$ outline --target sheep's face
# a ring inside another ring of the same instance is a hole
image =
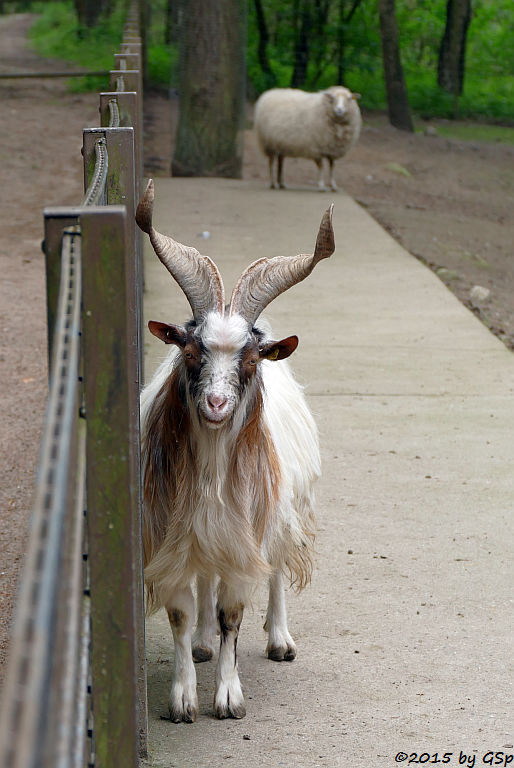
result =
[[[335,122],[344,123],[349,119],[349,113],[352,107],[352,102],[359,97],[359,94],[353,94],[349,89],[342,87],[334,87],[324,92],[324,96],[329,111]]]
[[[239,315],[227,316],[211,311],[198,326],[193,320],[183,327],[150,321],[149,330],[167,344],[175,344],[181,352],[190,405],[195,408],[201,423],[212,429],[218,429],[231,420],[241,402],[255,384],[259,364],[264,359],[279,360],[289,356],[296,348],[298,341],[296,335],[280,341],[266,341],[263,333],[257,328],[250,328],[245,320]]]

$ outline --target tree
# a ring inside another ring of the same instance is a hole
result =
[[[276,77],[271,68],[267,54],[267,48],[269,37],[266,20],[262,4],[262,0],[254,0],[257,24],[259,34],[258,53],[258,58],[260,66],[266,80],[266,88],[271,88],[276,85]]]
[[[379,14],[383,60],[384,74],[388,106],[389,120],[392,125],[402,130],[413,132],[413,125],[409,108],[406,86],[401,62],[395,8],[395,0],[379,0]]]
[[[344,52],[345,46],[345,34],[346,28],[350,23],[362,0],[353,0],[351,8],[347,14],[345,14],[346,0],[339,0],[338,10],[337,31],[337,69],[338,73],[337,82],[343,85],[345,78],[345,56]]]
[[[93,28],[97,23],[100,16],[104,10],[104,3],[100,2],[97,0],[74,0],[74,3],[78,19],[80,28]]]
[[[294,4],[293,19],[293,24],[295,31],[294,54],[294,67],[291,82],[291,87],[296,88],[301,88],[305,83],[307,76],[307,72],[309,57],[309,43],[311,32],[311,17],[310,0],[295,0]]]
[[[454,94],[456,98],[462,94],[465,68],[465,53],[467,33],[471,17],[471,0],[448,0],[446,14],[446,25],[439,52],[438,65],[438,85],[448,92]]]
[[[172,169],[174,176],[209,176],[242,177],[242,164],[246,76],[245,59],[246,21],[246,0],[189,0],[185,3],[181,38],[179,87],[180,95],[180,110]]]

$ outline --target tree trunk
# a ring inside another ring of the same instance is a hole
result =
[[[438,62],[438,83],[440,87],[456,96],[462,94],[465,68],[465,52],[467,33],[471,17],[471,0],[448,0],[445,31],[441,43]]]
[[[338,69],[337,83],[342,85],[344,83],[345,71],[345,61],[344,57],[345,41],[345,20],[344,16],[345,0],[339,0],[337,30],[337,71]]]
[[[102,11],[102,3],[97,0],[74,0],[75,7],[79,24],[79,37],[82,36],[80,28],[91,28],[96,25]]]
[[[379,12],[384,73],[388,105],[389,121],[394,127],[411,132],[414,130],[409,108],[406,86],[401,63],[398,39],[398,31],[395,12],[395,0],[379,0]]]
[[[189,0],[185,6],[181,42],[180,87],[180,111],[172,169],[173,176],[209,176],[242,177],[243,136],[245,115],[245,84],[246,0]]]
[[[179,41],[179,35],[180,17],[182,12],[179,0],[166,0],[166,14],[165,43],[167,44]]]
[[[307,72],[309,56],[309,41],[311,22],[309,0],[300,0],[295,3],[294,22],[297,32],[295,36],[294,63],[294,68],[291,81],[291,87],[296,88],[301,88],[305,83],[307,76]]]
[[[262,71],[265,76],[266,88],[270,88],[276,85],[276,78],[271,68],[267,54],[267,46],[269,39],[267,25],[261,0],[254,0],[259,37],[258,54],[259,63]]]

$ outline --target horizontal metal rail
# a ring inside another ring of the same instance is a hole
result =
[[[76,699],[74,687],[76,677],[71,668],[77,663],[76,636],[70,629],[68,606],[59,602],[66,577],[66,562],[63,553],[70,538],[82,540],[82,530],[71,533],[74,523],[70,521],[69,509],[76,504],[76,476],[74,468],[77,454],[77,413],[80,342],[81,279],[79,235],[71,232],[63,238],[61,277],[56,325],[54,335],[52,374],[43,435],[28,551],[18,604],[17,617],[12,635],[12,650],[4,694],[3,730],[11,736],[0,744],[0,764],[5,768],[41,768],[58,763],[47,763],[48,753],[62,753],[66,750],[59,724],[55,720],[55,710],[66,712],[62,705],[71,699],[72,708]]]
[[[9,79],[29,79],[64,78],[95,76],[109,76],[109,70],[100,70],[98,71],[80,71],[58,72],[48,72],[44,73],[38,72],[12,73],[0,73],[0,80]]]

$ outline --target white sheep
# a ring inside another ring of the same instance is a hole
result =
[[[335,86],[316,93],[309,93],[296,89],[274,89],[264,92],[255,103],[254,123],[260,147],[269,160],[270,182],[271,188],[285,188],[283,181],[283,162],[285,157],[303,157],[313,159],[320,172],[318,186],[321,192],[325,190],[322,158],[327,158],[330,169],[330,186],[333,191],[337,190],[334,175],[334,160],[344,156],[353,146],[359,137],[362,122],[357,100],[361,96],[342,86]],[[277,158],[277,178],[275,183],[273,172],[274,158]]]

